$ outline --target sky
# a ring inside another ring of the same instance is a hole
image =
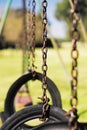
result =
[[[47,15],[49,22],[50,20],[51,25],[50,23],[50,27],[51,35],[52,33],[53,37],[58,38],[64,38],[65,36],[66,31],[65,27],[65,23],[63,22],[58,21],[55,17],[55,12],[56,4],[62,0],[48,0],[48,2]],[[23,0],[12,0],[11,7],[14,8],[21,8],[22,6],[22,2],[21,1]],[[8,0],[0,0],[0,14],[2,14],[6,4]],[[39,8],[37,10],[41,8],[40,5],[41,0],[37,0],[38,2],[38,6]]]

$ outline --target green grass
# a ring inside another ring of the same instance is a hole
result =
[[[4,106],[4,102],[7,92],[11,85],[22,73],[22,54],[21,50],[16,50],[6,49],[8,50],[4,50],[0,51],[0,111],[3,111]],[[48,49],[48,59],[47,57],[48,70],[47,74],[50,79],[52,79],[57,86],[60,91],[62,100],[63,109],[68,110],[70,109],[70,103],[69,105],[70,95],[70,88],[66,79],[63,68],[62,67],[58,58],[58,56],[54,49]],[[79,47],[79,53],[80,51],[78,62],[79,74],[78,93],[78,97],[79,101],[78,106],[78,112],[80,115],[79,121],[85,122],[86,120],[87,122],[87,106],[86,102],[87,96],[87,59],[87,48],[84,48],[81,44]],[[33,99],[34,104],[37,104],[35,103],[39,102],[38,96],[42,96],[41,83],[37,81],[34,82],[29,82],[29,87],[30,93]],[[63,45],[63,47],[59,50],[62,57],[64,61],[64,63],[70,75],[71,63],[70,51],[71,49],[69,45]],[[39,72],[43,71],[41,70],[42,62],[42,58],[41,49],[36,49],[36,59],[37,71]]]

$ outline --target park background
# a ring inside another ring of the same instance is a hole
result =
[[[64,1],[65,0],[54,0],[54,2],[50,1],[48,1],[48,13],[47,13],[50,32],[48,32],[48,56],[47,61],[48,69],[47,76],[51,78],[59,89],[61,96],[63,109],[68,110],[70,109],[70,92],[71,94],[70,86],[69,82],[71,74],[71,50],[72,44],[71,39],[69,34],[72,24],[71,26],[71,21],[69,16],[69,12],[71,4],[70,4],[68,0]],[[4,107],[4,103],[7,92],[9,88],[16,79],[22,75],[22,66],[23,62],[22,51],[22,29],[23,31],[22,24],[22,0],[18,0],[18,2],[15,2],[15,0],[13,0],[10,7],[3,30],[0,36],[0,112],[3,111]],[[78,43],[79,56],[78,61],[78,69],[79,73],[78,80],[78,101],[79,99],[78,108],[78,112],[80,116],[79,120],[85,122],[87,118],[87,106],[86,102],[87,96],[87,79],[86,81],[87,75],[87,37],[86,33],[87,29],[87,4],[86,0],[84,0],[84,2],[80,1],[79,4],[79,8],[81,17],[81,21],[79,23],[79,28],[81,35],[80,41]],[[36,48],[35,52],[36,56],[36,61],[35,63],[37,67],[37,72],[42,72],[41,68],[42,64],[42,60],[41,39],[41,31],[40,31],[42,27],[41,18],[41,2],[40,0],[37,2],[36,15],[36,23],[37,21],[36,32],[37,36],[36,37]],[[41,87],[37,89],[36,88],[37,92],[35,90],[36,84],[38,87],[38,83],[36,81],[33,85],[32,81],[30,84],[29,82],[29,89],[35,105],[38,101],[38,95],[41,95],[41,91],[42,93]],[[0,3],[0,22],[3,17],[5,9],[7,2],[7,0],[1,0]],[[53,47],[53,46],[52,42],[56,43],[57,47]]]

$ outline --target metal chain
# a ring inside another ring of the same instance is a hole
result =
[[[27,18],[28,16],[27,21],[27,39],[28,53],[28,70],[32,69],[31,68],[30,62],[31,48],[31,0],[28,0],[28,7]]]
[[[78,119],[77,108],[78,100],[77,93],[78,77],[78,63],[77,61],[78,57],[79,53],[78,55],[77,43],[80,38],[80,34],[78,28],[78,23],[80,19],[80,18],[77,6],[78,6],[78,0],[72,0],[73,8],[72,10],[71,8],[71,17],[73,25],[72,32],[71,30],[72,44],[71,56],[72,60],[72,68],[71,73],[72,77],[71,84],[71,97],[70,101],[71,109],[69,112],[70,116],[69,124],[70,128],[70,130],[76,130],[78,129],[78,125],[77,120]]]
[[[23,68],[22,66],[23,71],[22,69],[23,73],[28,69],[28,61],[27,48],[27,29],[26,16],[26,0],[22,0],[23,8],[23,14],[22,12],[23,16],[23,27],[22,25],[23,29],[23,35],[22,33],[23,36],[22,43],[23,57]],[[18,91],[21,93],[25,91],[25,92],[29,93],[28,86],[27,82],[24,87],[23,87]]]
[[[25,69],[26,66],[26,62],[25,64],[26,60],[26,53],[25,55],[26,51],[26,47],[27,39],[27,35],[26,22],[26,0],[22,0],[23,6],[23,38],[22,42],[23,56],[23,68],[22,66],[23,70],[23,74],[24,73],[26,68]]]
[[[36,15],[35,11],[36,7],[36,1],[34,0],[32,2],[32,29],[31,27],[32,31],[31,30],[32,34],[32,39],[31,52],[32,60],[31,58],[32,62],[32,66],[33,78],[35,75],[35,68],[36,70],[35,61],[35,49],[36,35],[36,21],[35,23],[36,19]]]
[[[35,23],[36,19],[36,15],[35,11],[36,7],[36,1],[34,0],[32,0],[32,13],[31,11],[31,7],[30,9],[31,5],[31,1],[29,0],[28,3],[28,9],[29,7],[28,12],[28,37],[27,35],[28,39],[28,57],[29,61],[28,59],[29,63],[29,66],[28,64],[29,69],[28,67],[29,71],[32,71],[33,75],[33,78],[35,76],[35,72],[36,66],[34,65],[35,63],[35,48],[36,34],[36,21]],[[31,24],[32,22],[32,26]]]
[[[47,58],[47,50],[46,46],[47,40],[47,32],[46,28],[47,22],[47,1],[45,0],[43,0],[42,4],[43,8],[43,41],[42,54],[43,62],[42,69],[43,73],[42,82],[43,96],[42,94],[41,100],[43,101],[42,116],[40,119],[43,121],[45,121],[48,116],[48,112],[49,106],[48,101],[49,103],[49,98],[48,98],[46,93],[47,87],[47,78],[46,74],[47,76],[47,71],[48,67],[46,62]]]

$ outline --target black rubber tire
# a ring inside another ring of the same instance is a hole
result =
[[[62,123],[56,122],[53,122],[49,123],[43,124],[35,128],[34,130],[69,130],[68,123],[60,122]]]
[[[70,130],[69,125],[68,127],[68,123],[60,122],[62,123],[56,122],[52,122],[50,123],[46,123],[45,125],[45,123],[41,125],[40,125],[33,130]],[[78,123],[78,130],[87,130],[87,123]]]
[[[26,129],[23,125],[26,121],[28,121],[32,119],[40,118],[42,113],[42,105],[34,105],[27,107],[15,113],[7,119],[4,123],[1,128],[1,130],[13,130],[17,129],[15,130],[20,130],[24,128],[24,130],[28,130],[29,129],[27,125]],[[49,109],[49,121],[54,122],[54,121],[63,122],[68,122],[68,118],[64,116],[65,112],[65,111],[60,108],[54,106],[50,106]],[[35,128],[36,127],[32,128],[35,129]]]
[[[23,75],[13,83],[8,92],[5,100],[4,111],[6,113],[10,116],[15,112],[14,101],[16,95],[21,86],[27,82],[28,81],[32,79],[33,79],[32,73],[30,72],[27,73]],[[47,77],[48,90],[51,96],[52,100],[54,106],[58,106],[58,107],[62,108],[62,105],[60,93],[58,89],[54,83]],[[42,74],[36,72],[35,79],[36,80],[42,81]]]

